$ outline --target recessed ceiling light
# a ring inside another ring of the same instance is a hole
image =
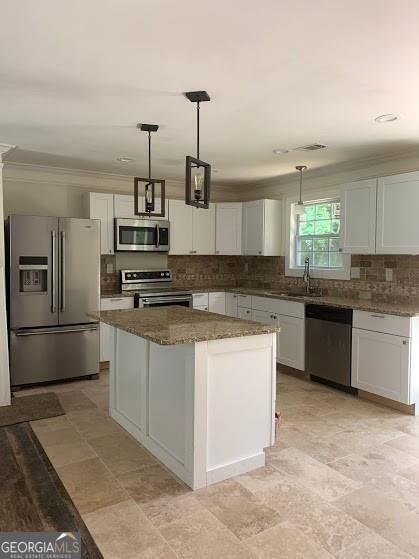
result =
[[[384,123],[393,122],[397,120],[398,118],[398,116],[394,114],[390,113],[386,114],[383,114],[378,116],[373,120],[377,123]]]
[[[280,155],[289,153],[289,150],[285,148],[277,148],[272,151],[275,155]]]
[[[135,160],[132,158],[124,156],[119,156],[121,157],[117,157],[117,160],[121,162],[126,163],[132,162]]]

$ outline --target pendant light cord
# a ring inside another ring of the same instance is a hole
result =
[[[199,161],[200,155],[200,104],[198,100],[197,105],[197,158]]]
[[[149,130],[148,135],[148,159],[149,175],[149,179],[151,179],[151,133]]]
[[[303,202],[302,201],[302,185],[303,173],[303,169],[300,169],[300,188],[299,203]]]

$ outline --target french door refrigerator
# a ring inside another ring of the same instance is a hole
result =
[[[97,321],[87,316],[86,311],[99,309],[100,301],[100,224],[99,220],[11,215],[8,220],[6,231],[8,242],[8,300],[10,363],[11,385],[16,386],[98,374],[99,370],[99,326]]]

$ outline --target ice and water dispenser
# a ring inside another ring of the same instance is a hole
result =
[[[48,293],[48,257],[34,256],[20,256],[19,261],[20,293]]]

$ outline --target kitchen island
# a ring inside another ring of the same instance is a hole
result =
[[[274,421],[276,390],[276,341],[277,327],[206,312],[173,306],[157,308],[104,311],[90,314],[111,327],[110,394],[110,415],[137,440],[191,488],[197,489],[265,465],[264,449],[274,443],[275,430]]]

